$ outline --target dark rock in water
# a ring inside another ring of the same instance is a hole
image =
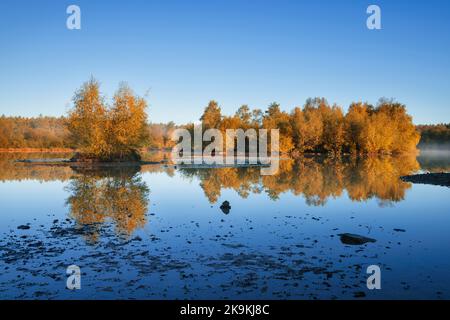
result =
[[[406,230],[404,229],[394,228],[393,230],[396,232],[406,232]]]
[[[433,173],[419,174],[406,176],[402,176],[401,179],[402,180],[406,182],[416,183],[421,184],[425,184],[443,186],[450,187],[450,173],[446,173],[442,172],[440,173]]]
[[[362,298],[366,297],[366,294],[364,292],[360,291],[359,292],[355,292],[354,294],[354,298]]]
[[[224,201],[220,207],[220,208],[224,214],[229,214],[229,213],[231,209],[231,207],[228,201]]]
[[[345,234],[339,234],[341,242],[345,244],[352,245],[360,245],[370,242],[372,243],[377,241],[374,239],[359,235],[347,233],[343,233]]]
[[[229,244],[223,243],[222,245],[229,248],[236,249],[242,248],[245,247],[244,245],[240,244]]]
[[[21,225],[16,228],[22,230],[26,230],[30,229],[30,226],[26,225]]]

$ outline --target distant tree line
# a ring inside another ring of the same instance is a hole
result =
[[[35,118],[15,117],[7,117],[3,115],[0,118],[0,148],[68,148],[72,147],[67,140],[68,131],[65,122],[65,118],[61,117],[58,118],[54,117],[40,116]]]
[[[418,125],[417,128],[421,135],[420,145],[435,144],[450,144],[450,123],[445,124],[425,125]]]
[[[158,149],[156,150],[167,149],[171,149],[175,143],[171,138],[174,130],[179,127],[173,122],[168,122],[167,124],[163,123],[152,123],[148,124],[149,137],[147,146],[152,149]]]

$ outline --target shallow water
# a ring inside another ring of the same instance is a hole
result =
[[[52,166],[15,163],[15,159],[42,158],[42,155],[0,154],[0,299],[117,299],[322,299],[397,299],[402,298],[421,299],[450,299],[450,239],[449,188],[405,183],[398,176],[420,171],[449,170],[449,158],[428,161],[425,154],[418,157],[349,159],[334,160],[321,158],[281,161],[279,174],[262,177],[258,168],[191,169],[162,165],[148,165],[137,168],[120,168],[89,171],[62,166]],[[66,267],[77,264],[81,269],[81,290],[66,290]],[[368,265],[378,265],[381,269],[381,290],[367,290]],[[351,233],[373,238],[376,242],[359,245],[346,245],[340,241],[340,233]],[[220,206],[227,200],[231,207],[228,213]],[[62,158],[58,154],[45,157]]]

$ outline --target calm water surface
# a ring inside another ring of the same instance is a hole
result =
[[[44,156],[25,154],[0,154],[0,299],[53,299],[166,299],[365,299],[450,299],[450,188],[406,183],[400,181],[399,176],[423,170],[440,171],[450,169],[450,159],[444,156],[437,160],[423,155],[419,157],[349,159],[334,160],[315,158],[281,161],[279,174],[272,176],[261,176],[258,168],[193,169],[161,165],[95,170],[84,170],[62,166],[33,165],[13,162],[18,159]],[[366,267],[374,264],[379,265],[382,273],[382,290],[368,290],[366,286]],[[66,267],[74,264],[81,268],[81,290],[66,290]],[[340,233],[351,233],[373,238],[376,242],[361,245],[347,245],[341,242]],[[227,200],[232,209],[226,210],[220,205]],[[58,158],[62,155],[45,155]]]

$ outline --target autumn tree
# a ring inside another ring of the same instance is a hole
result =
[[[251,123],[252,127],[257,128],[262,127],[263,113],[261,109],[253,109],[251,113]]]
[[[360,139],[363,153],[403,153],[414,152],[420,139],[420,135],[412,122],[412,118],[406,112],[406,106],[391,100],[381,99],[375,109],[369,113],[368,119],[363,126]]]
[[[203,114],[200,119],[202,123],[204,130],[208,129],[213,128],[217,129],[219,126],[222,118],[221,111],[220,107],[216,101],[212,100],[205,109]]]
[[[113,157],[120,159],[127,157],[134,153],[148,141],[147,118],[146,110],[147,104],[144,99],[134,95],[133,91],[125,84],[122,84],[114,96],[113,107],[109,110],[108,137],[108,142],[111,148],[110,152]]]
[[[372,112],[373,108],[366,103],[357,102],[359,103],[352,103],[349,108],[347,113],[345,116],[345,142],[347,151],[351,153],[361,153],[363,150],[364,141],[363,140],[363,133],[364,129],[368,126],[369,120],[369,116]]]
[[[300,107],[296,107],[291,113],[290,119],[293,135],[293,139],[294,147],[296,151],[302,153],[305,149],[305,134],[304,136],[305,120],[304,113]]]
[[[390,153],[393,148],[395,128],[395,124],[391,120],[385,112],[379,112],[375,111],[370,117],[364,128],[363,128],[361,140],[362,140],[362,153],[367,153],[371,154],[380,153]]]
[[[412,121],[412,117],[406,113],[406,106],[400,103],[391,100],[381,99],[377,108],[377,113],[387,114],[386,115],[389,119],[393,127],[392,138],[393,142],[389,151],[392,153],[405,153],[414,151],[420,139],[420,135]]]
[[[108,108],[99,90],[99,84],[94,78],[83,85],[81,89],[77,91],[74,97],[74,108],[68,113],[67,124],[71,138],[80,152],[75,159],[82,160],[116,161],[127,160],[139,160],[138,149],[147,142],[148,134],[146,109],[147,105],[145,100],[135,95],[129,87],[123,84],[119,88],[114,97],[112,107]]]
[[[84,83],[82,87],[76,92],[73,98],[74,108],[69,112],[67,121],[68,129],[70,133],[70,138],[81,153],[88,157],[99,158],[104,158],[110,155],[111,147],[107,141],[108,115],[108,111],[104,101],[104,97],[100,94],[99,83],[95,79],[91,78],[88,82]]]
[[[317,152],[322,140],[323,126],[322,116],[318,108],[312,105],[308,99],[303,109],[304,122],[300,129],[303,135],[303,147],[302,151]]]
[[[345,127],[344,116],[342,110],[339,106],[335,105],[332,107],[326,106],[321,109],[322,120],[323,122],[322,143],[322,147],[326,152],[336,154],[341,154],[345,141]]]
[[[303,110],[299,107],[296,107],[291,113],[290,117],[295,149],[295,153],[314,152],[318,151],[322,136],[323,126],[321,114],[319,113],[318,109],[311,107]]]
[[[239,118],[241,123],[242,129],[246,129],[246,128],[250,127],[251,123],[250,123],[252,115],[251,116],[250,108],[247,106],[249,105],[242,105],[237,111],[235,115],[238,119]]]
[[[279,151],[282,153],[289,153],[293,149],[294,145],[291,125],[290,120],[290,115],[280,109],[280,105],[274,102],[275,103],[270,104],[264,115],[262,123],[262,127],[270,131],[272,129],[279,129]]]

